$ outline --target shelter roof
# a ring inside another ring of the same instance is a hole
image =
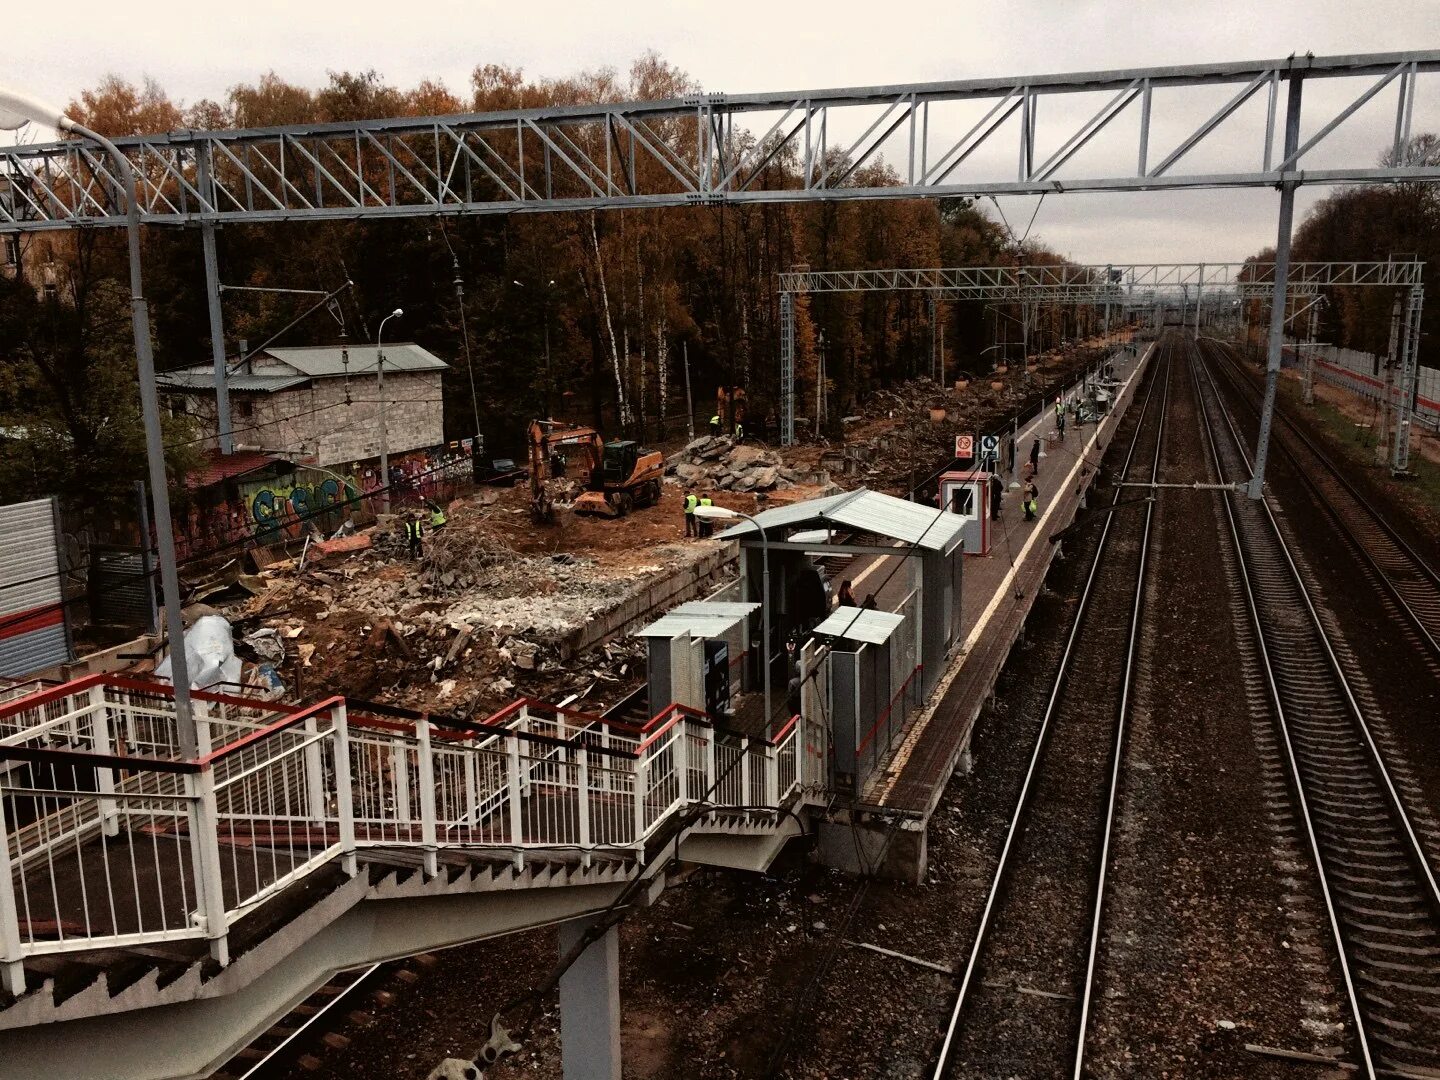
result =
[[[841,526],[857,531],[889,538],[924,549],[949,553],[960,540],[964,519],[953,513],[864,488],[773,508],[753,516],[770,540],[786,540],[785,530],[800,528],[813,529]],[[718,535],[721,540],[742,540],[756,534],[755,524],[743,521]]]
[[[872,644],[883,644],[904,620],[904,616],[891,612],[842,605],[838,607],[814,629],[814,633]]]

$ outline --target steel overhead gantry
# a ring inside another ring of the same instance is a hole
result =
[[[1299,185],[1440,180],[1440,166],[1412,165],[1407,156],[1420,78],[1440,71],[1439,50],[1203,64],[744,95],[698,94],[676,99],[208,132],[180,131],[116,140],[140,179],[140,212],[147,223],[199,224],[205,233],[217,224],[851,199],[1276,186],[1281,193],[1275,276],[1277,301],[1286,289],[1295,190]],[[122,225],[124,203],[112,164],[81,141],[0,148],[0,234],[89,225]],[[1266,400],[1251,496],[1262,493],[1285,304],[1273,304]],[[1222,104],[1197,124],[1183,112],[1196,89],[1229,91]],[[1263,115],[1263,137],[1232,140],[1224,125],[1246,110]],[[1319,79],[1336,88],[1339,103],[1302,106],[1302,87]],[[1081,153],[1103,132],[1122,132],[1123,146],[1100,155]],[[219,287],[211,234],[205,260],[212,296]],[[211,302],[212,339],[224,340],[216,303]],[[1178,129],[1180,140],[1152,148],[1152,138]],[[1393,99],[1393,113],[1367,105]],[[883,159],[890,169],[863,169]],[[1210,160],[1196,167],[1197,148]]]
[[[1287,268],[1278,263],[1175,263],[1080,265],[1069,264],[978,267],[839,270],[797,270],[779,273],[782,413],[781,443],[788,446],[795,441],[795,298],[798,294],[885,291],[922,292],[936,298],[986,301],[992,303],[1112,305],[1147,307],[1176,294],[1195,307],[1197,336],[1201,303],[1226,296],[1237,301],[1281,299],[1280,323],[1295,316],[1284,312],[1286,292],[1309,298],[1312,305],[1327,288],[1377,286],[1399,288],[1408,296],[1391,365],[1400,368],[1401,401],[1393,467],[1401,470],[1408,459],[1409,414],[1415,381],[1419,315],[1423,301],[1423,262],[1412,258],[1379,261],[1294,263]],[[1278,372],[1279,353],[1272,359]]]

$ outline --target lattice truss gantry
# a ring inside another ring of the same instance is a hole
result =
[[[784,446],[794,443],[796,412],[794,299],[796,295],[877,291],[926,293],[932,300],[968,300],[995,304],[1104,306],[1122,311],[1146,310],[1179,302],[1195,312],[1197,333],[1202,305],[1213,310],[1253,300],[1275,301],[1277,264],[1272,262],[1173,263],[1082,265],[1074,264],[936,268],[895,268],[848,270],[798,269],[777,274],[781,303],[781,441]],[[1290,263],[1282,299],[1295,303],[1284,312],[1287,320],[1311,308],[1328,289],[1361,286],[1390,287],[1403,290],[1409,297],[1397,355],[1401,388],[1414,382],[1413,364],[1406,360],[1414,351],[1423,286],[1423,262],[1414,258],[1379,261]]]
[[[185,130],[116,140],[141,178],[143,215],[150,222],[271,221],[834,199],[1347,183],[1440,179],[1440,168],[1406,160],[1416,103],[1435,99],[1418,88],[1440,68],[1440,50],[1192,65],[744,95],[703,94],[677,99],[209,132]],[[112,165],[85,141],[68,141],[0,148],[0,232],[124,223]],[[1289,108],[1304,139],[1285,139]],[[1297,88],[1312,86],[1303,106]]]

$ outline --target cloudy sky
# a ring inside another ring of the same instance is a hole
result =
[[[1318,55],[1427,48],[1440,45],[1440,0],[1030,0],[1018,3],[912,0],[906,3],[644,0],[494,4],[477,0],[430,0],[413,6],[388,0],[248,0],[244,3],[199,5],[168,0],[69,0],[61,14],[41,3],[14,4],[0,26],[1,80],[32,95],[64,103],[108,71],[136,80],[148,75],[182,101],[223,97],[228,87],[270,70],[293,82],[318,86],[330,71],[375,69],[397,86],[437,77],[462,96],[475,65],[493,61],[521,67],[531,77],[558,76],[609,65],[622,69],[651,47],[711,90],[738,93],[1268,58],[1310,51]],[[1037,214],[1033,234],[1081,262],[1236,260],[1274,241],[1275,193],[1264,190],[1131,195],[1070,195],[1048,198]],[[1394,110],[1388,94],[1374,116],[1337,131],[1368,162]],[[1108,146],[1097,143],[1091,166],[1103,169],[1106,154],[1133,164],[1134,132],[1118,123]],[[1222,99],[1202,94],[1176,106],[1161,132],[1203,119]],[[1416,107],[1416,130],[1440,130],[1440,92],[1429,86]],[[1237,116],[1233,139],[1253,146],[1264,119],[1259,95],[1247,120]],[[1005,214],[1021,230],[1035,208],[1035,199],[1006,200]],[[1307,93],[1307,105],[1324,104],[1325,92]],[[1302,191],[1302,207],[1324,191]]]

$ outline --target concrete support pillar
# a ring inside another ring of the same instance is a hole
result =
[[[564,1080],[621,1080],[620,1006],[618,928],[612,926],[597,940],[591,943],[562,976],[560,982],[561,1037]],[[590,925],[589,920],[581,919],[563,923],[558,931],[560,953],[562,957],[578,944]]]

